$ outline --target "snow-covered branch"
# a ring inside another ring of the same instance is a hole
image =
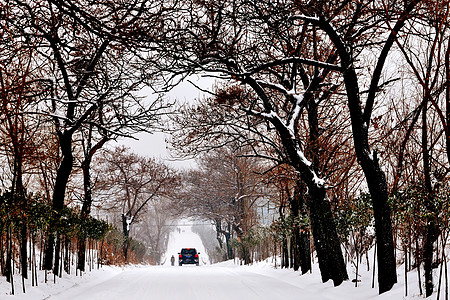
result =
[[[287,58],[279,59],[275,60],[265,63],[259,65],[253,68],[246,70],[248,71],[244,74],[248,76],[257,73],[261,71],[272,67],[277,66],[295,63],[298,63],[321,68],[329,69],[337,71],[342,71],[342,67],[334,64],[323,62],[316,60],[309,59],[298,57],[289,57]]]

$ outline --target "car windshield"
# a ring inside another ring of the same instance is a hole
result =
[[[181,254],[185,255],[188,254],[195,255],[196,253],[196,249],[182,249]]]

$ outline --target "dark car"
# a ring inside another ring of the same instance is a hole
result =
[[[196,264],[198,267],[199,263],[199,252],[198,254],[195,248],[183,248],[179,254],[179,266],[181,266],[184,264]]]

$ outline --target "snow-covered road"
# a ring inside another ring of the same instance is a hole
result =
[[[89,287],[81,286],[73,288],[47,299],[51,300],[62,299],[75,299],[84,300],[91,299],[102,300],[122,299],[129,300],[134,299],[139,300],[143,299],[174,300],[180,299],[199,300],[216,300],[243,299],[247,300],[300,299],[324,299],[310,295],[306,295],[304,290],[274,278],[236,268],[213,266],[185,266],[181,267],[159,266],[157,267],[146,267],[127,270],[105,281]]]
[[[295,286],[277,279],[240,268],[230,262],[225,264],[213,265],[206,264],[209,259],[199,236],[191,230],[190,226],[181,225],[170,234],[166,255],[163,257],[164,266],[146,266],[134,268],[126,268],[121,272],[103,281],[99,281],[89,285],[76,286],[46,299],[51,300],[76,299],[85,300],[90,299],[101,300],[126,299],[124,300],[139,299],[176,300],[180,299],[199,300],[243,299],[248,300],[299,299],[299,295],[304,295],[305,291]],[[184,247],[196,248],[200,252],[201,266],[189,265],[179,267],[176,262],[176,266],[170,266],[170,257],[177,254]],[[310,294],[306,299],[319,299]]]
[[[217,264],[210,265],[207,254],[200,238],[187,224],[181,224],[171,234],[168,242],[167,253],[163,256],[164,265],[158,266],[137,266],[129,265],[124,267],[106,266],[100,269],[85,273],[83,277],[65,274],[62,278],[58,278],[56,285],[51,281],[46,283],[42,282],[42,275],[38,287],[30,287],[28,282],[27,293],[21,293],[20,288],[20,283],[16,282],[16,296],[9,295],[9,284],[0,284],[0,300],[34,300],[38,299],[53,300],[70,300],[74,299],[87,300],[129,300],[136,299],[143,300],[147,299],[156,300],[228,300],[232,299],[241,300],[269,300],[280,299],[287,300],[294,299],[349,300],[372,299],[382,300],[405,299],[417,299],[421,298],[417,289],[417,273],[410,271],[408,275],[409,289],[408,298],[404,298],[403,270],[398,270],[398,278],[400,282],[391,292],[378,296],[377,289],[371,288],[372,276],[372,269],[363,273],[357,289],[352,281],[347,281],[337,288],[333,287],[332,282],[321,283],[317,264],[313,265],[314,272],[300,276],[299,272],[295,272],[291,269],[275,269],[273,258],[248,266],[241,266],[238,261],[228,261]],[[201,265],[170,266],[170,257],[177,254],[184,247],[195,247],[201,254]],[[350,266],[348,274],[354,275]]]

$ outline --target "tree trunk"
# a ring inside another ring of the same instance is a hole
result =
[[[215,223],[216,231],[216,238],[219,244],[220,249],[223,249],[223,242],[221,236],[222,231],[221,226],[221,221],[218,219],[216,219],[214,223]]]
[[[122,218],[122,225],[124,238],[123,251],[124,258],[125,262],[128,262],[128,257],[129,239],[129,229],[128,218],[123,213]]]
[[[433,258],[433,246],[439,235],[439,230],[434,221],[431,220],[427,226],[425,235],[423,255],[424,268],[425,286],[425,296],[428,297],[432,295],[434,287],[433,280],[432,268]]]
[[[300,267],[303,275],[304,274],[311,270],[310,242],[309,234],[307,228],[303,228],[297,221],[300,221],[300,216],[304,216],[306,210],[302,192],[304,188],[301,182],[297,182],[297,185],[294,191],[294,194],[290,202],[291,213],[295,221],[293,231],[293,240],[291,244],[294,248],[293,255],[293,265],[294,271],[298,271]]]
[[[348,280],[348,276],[337,233],[333,215],[331,209],[331,205],[326,195],[325,187],[317,182],[316,173],[312,170],[312,166],[305,165],[305,161],[299,156],[299,150],[295,140],[292,140],[290,132],[282,124],[278,124],[276,119],[274,123],[278,130],[284,147],[292,164],[300,174],[301,178],[308,188],[308,205],[312,232],[319,262],[319,266],[323,282],[327,282],[330,278],[336,286],[340,285],[344,280]]]
[[[294,271],[298,271],[300,267],[300,227],[298,223],[299,215],[299,209],[298,200],[296,197],[296,193],[294,190],[294,194],[289,200],[292,219],[294,220],[293,224],[291,242],[291,266],[293,267]]]
[[[84,154],[85,158],[82,164],[83,176],[84,199],[80,215],[83,222],[87,220],[91,212],[92,200],[91,168],[92,159],[94,155],[109,139],[107,136],[103,136],[103,138],[92,148],[92,124],[89,129],[89,133],[87,137],[85,153]],[[83,223],[83,225],[81,234],[78,238],[78,261],[77,268],[81,271],[85,271],[86,245],[86,236],[84,233],[85,228]]]
[[[82,236],[78,238],[78,254],[77,269],[81,271],[79,272],[84,272],[85,270],[86,251],[86,238],[83,236]]]
[[[226,251],[227,259],[231,259],[234,258],[233,251],[232,247],[230,243],[231,239],[230,226],[228,223],[228,232],[224,232],[226,247]]]
[[[24,208],[28,207],[26,195],[25,188],[23,184],[23,151],[22,147],[18,146],[17,137],[15,135],[16,142],[15,151],[14,165],[15,163],[14,171],[15,175],[13,180],[14,187],[12,191],[12,199],[19,205]],[[27,253],[27,226],[25,220],[22,220],[21,224],[18,225],[20,229],[19,240],[20,238],[19,247],[20,247],[21,269],[22,277],[27,280],[28,274],[27,262],[28,258]]]
[[[53,261],[54,241],[54,236],[51,232],[47,237],[47,240],[45,244],[45,253],[43,259],[43,269],[46,270],[51,270],[53,266]]]
[[[396,270],[396,266],[391,219],[391,210],[388,201],[388,193],[385,175],[380,166],[375,151],[371,155],[368,139],[368,124],[364,121],[360,98],[357,76],[353,64],[351,55],[347,51],[346,46],[338,47],[340,52],[342,63],[346,70],[343,75],[346,88],[351,119],[354,144],[357,157],[365,175],[366,181],[370,192],[373,205],[378,252],[377,263],[378,261],[378,270],[379,293],[389,291],[397,281]]]
[[[287,239],[286,235],[283,234],[282,243],[282,256],[281,267],[284,268],[289,268],[289,252],[287,243]]]
[[[59,141],[62,154],[63,157],[60,165],[58,169],[54,187],[54,192],[52,201],[52,207],[56,213],[60,213],[62,210],[64,205],[64,201],[67,184],[73,167],[72,140],[72,133],[68,131],[64,133],[59,134]],[[48,235],[48,241],[46,250],[45,255],[45,270],[52,270],[53,257],[53,253],[55,245],[53,234],[50,232]],[[51,224],[53,228],[57,227],[57,224]],[[56,252],[55,257],[60,255]],[[56,264],[56,258],[55,261]]]
[[[64,201],[67,184],[72,171],[74,158],[73,159],[72,146],[72,133],[68,132],[60,135],[59,141],[61,149],[61,153],[63,157],[60,165],[58,169],[56,178],[54,188],[53,200],[52,205],[56,212],[60,212],[64,205]]]
[[[316,247],[320,270],[323,270],[322,279],[325,282],[332,278],[335,286],[340,285],[344,280],[348,280],[348,276],[341,249],[330,204],[327,198],[324,185],[318,180],[313,164],[305,159],[304,154],[301,150],[295,136],[291,130],[287,128],[280,118],[269,117],[269,120],[276,129],[280,137],[284,152],[289,162],[301,176],[302,181],[305,182],[309,192],[309,199],[308,203],[310,215],[312,231]],[[272,105],[268,96],[257,82],[250,78],[246,78],[247,82],[255,91],[262,100],[267,111],[272,111]]]
[[[311,255],[310,251],[311,247],[310,242],[310,237],[309,230],[302,230],[300,234],[299,244],[300,254],[300,266],[302,274],[304,274],[312,270],[311,261]]]
[[[60,275],[60,259],[61,253],[60,255],[61,242],[61,238],[59,234],[58,234],[56,239],[55,252],[55,257],[53,270],[53,274],[56,276]]]
[[[425,99],[422,109],[422,151],[425,192],[426,207],[429,215],[426,226],[424,243],[423,256],[424,267],[425,285],[425,294],[427,298],[432,295],[434,286],[433,281],[432,267],[433,257],[433,245],[439,236],[439,228],[436,223],[435,218],[438,214],[433,204],[433,189],[431,179],[430,154],[428,148],[428,126],[427,121],[428,99]]]
[[[297,271],[299,270],[301,261],[300,260],[300,256],[299,245],[300,247],[299,239],[300,241],[299,227],[294,225],[293,232],[291,240],[291,252],[290,250],[291,257],[291,262],[290,260],[291,267],[295,270],[293,271]]]
[[[379,292],[380,294],[390,290],[397,281],[396,270],[396,264],[393,240],[393,236],[391,220],[391,209],[388,202],[388,195],[385,176],[379,165],[375,154],[373,164],[369,163],[361,164],[364,171],[372,199],[375,223],[375,228],[377,247],[377,253]]]
[[[342,253],[341,247],[337,233],[334,219],[332,215],[330,202],[326,199],[325,188],[313,188],[309,187],[309,205],[311,225],[315,249],[316,249],[322,281],[326,283],[329,279],[333,280],[334,285],[337,286],[341,284],[344,280],[348,280],[348,276]]]
[[[82,165],[83,173],[84,193],[85,193],[82,207],[80,215],[83,223],[89,218],[92,202],[92,195],[91,182],[90,171],[91,159],[90,154],[86,154],[85,160]],[[85,228],[83,224],[80,235],[78,238],[78,260],[77,267],[81,272],[85,272],[86,250],[86,235],[84,234]]]
[[[70,241],[68,237],[65,237],[64,242],[64,271],[68,274],[70,274]]]
[[[28,269],[27,262],[28,258],[27,251],[27,225],[25,224],[21,224],[20,227],[20,240],[21,238],[20,247],[21,267],[21,271],[23,279],[28,279]]]
[[[12,262],[11,264],[12,256],[12,249],[11,242],[12,238],[11,234],[11,230],[10,226],[7,226],[6,237],[6,259],[4,272],[3,274],[8,282],[11,282],[12,276]]]
[[[4,246],[4,234],[0,234],[0,262],[1,268],[0,270],[3,275],[5,274],[5,258],[4,253],[5,255]],[[0,231],[3,232],[4,232],[4,224],[2,223],[0,223]]]

